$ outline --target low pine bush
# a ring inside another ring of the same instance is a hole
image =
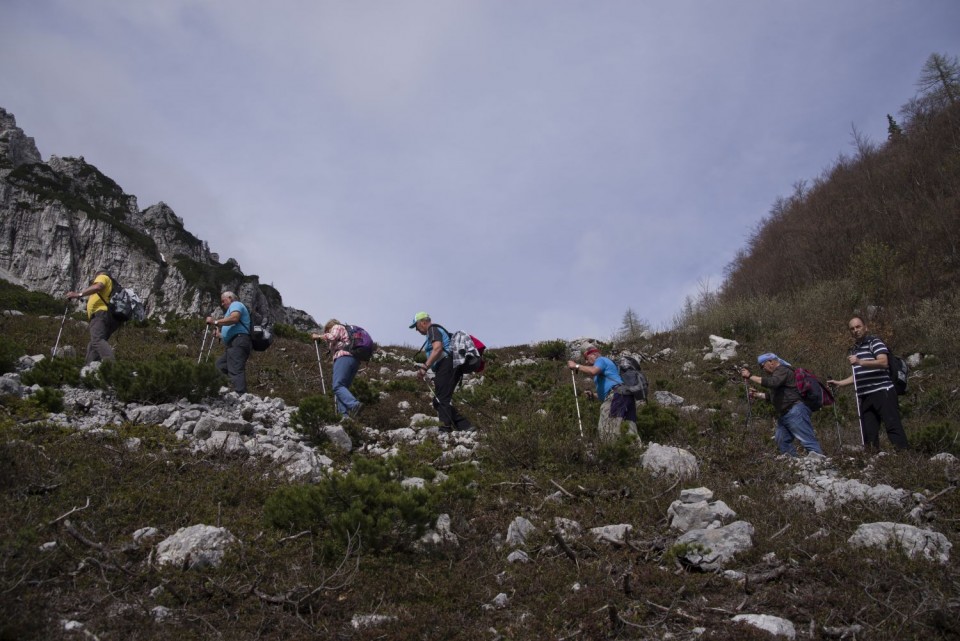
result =
[[[25,353],[21,345],[15,341],[5,336],[0,336],[0,374],[3,374],[15,371],[18,358]]]
[[[84,359],[80,357],[68,358],[58,358],[52,359],[44,359],[29,371],[24,373],[21,378],[23,385],[30,386],[37,384],[43,387],[58,387],[64,385],[77,386],[80,382],[80,371],[83,366]]]
[[[317,444],[324,439],[322,430],[324,426],[335,423],[339,420],[332,398],[327,396],[313,395],[302,399],[297,411],[291,413],[291,422],[296,429]]]
[[[927,454],[937,454],[943,452],[955,454],[960,454],[960,431],[948,421],[942,421],[922,426],[915,433],[910,435],[911,445],[916,449]]]
[[[568,356],[568,349],[566,341],[559,339],[546,341],[537,344],[534,349],[534,355],[539,358],[554,360],[566,360]]]
[[[173,402],[185,398],[193,402],[215,395],[224,381],[222,374],[210,363],[197,364],[190,359],[170,358],[143,362],[115,361],[104,362],[98,370],[96,376],[96,384],[101,387],[114,390],[119,400],[126,402],[155,403]]]
[[[48,387],[43,387],[33,395],[32,400],[38,407],[49,413],[61,413],[64,409],[64,396],[62,392],[56,389]]]
[[[357,458],[349,474],[329,476],[318,484],[284,487],[269,497],[264,506],[264,520],[270,526],[294,531],[309,530],[329,534],[328,545],[341,548],[359,544],[363,550],[383,551],[400,548],[422,535],[441,513],[441,506],[452,498],[469,496],[466,490],[468,479],[461,475],[452,475],[443,483],[426,485],[423,489],[402,487],[400,482],[405,476],[406,463],[400,457],[385,460]]]

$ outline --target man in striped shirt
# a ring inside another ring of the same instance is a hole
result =
[[[881,339],[868,333],[868,329],[862,318],[855,316],[848,322],[848,327],[855,342],[849,353],[848,360],[852,367],[852,375],[842,380],[828,380],[828,384],[840,386],[854,385],[863,444],[865,448],[878,450],[880,446],[879,433],[881,421],[885,427],[888,438],[893,446],[899,450],[908,449],[908,442],[901,422],[896,391],[889,373],[888,349]]]

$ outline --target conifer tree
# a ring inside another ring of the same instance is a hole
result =
[[[955,104],[960,96],[960,63],[956,56],[952,57],[942,54],[935,53],[930,55],[923,67],[917,85],[921,94],[938,104]]]

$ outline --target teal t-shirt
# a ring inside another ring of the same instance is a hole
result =
[[[594,367],[599,367],[601,371],[594,378],[597,394],[601,401],[605,399],[611,389],[623,382],[616,364],[608,358],[602,356],[597,358],[594,363]]]
[[[441,341],[443,346],[444,356],[440,358],[433,364],[431,369],[435,371],[440,363],[450,350],[450,339],[449,334],[437,325],[431,325],[427,331],[424,349],[428,360],[432,352],[432,344],[436,341]]]
[[[221,327],[221,337],[224,343],[228,343],[231,339],[240,334],[250,334],[252,329],[250,315],[246,307],[238,301],[233,301],[227,309],[225,313],[225,317],[229,317],[235,311],[240,312],[240,322],[234,324]]]

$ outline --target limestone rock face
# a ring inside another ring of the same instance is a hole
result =
[[[233,290],[248,307],[271,321],[286,323],[305,330],[317,326],[308,313],[284,306],[279,292],[271,286],[261,285],[257,276],[246,276],[233,258],[222,264],[206,243],[187,231],[181,218],[162,202],[140,211],[135,196],[125,193],[118,184],[81,158],[52,157],[44,164],[33,140],[17,127],[14,116],[0,107],[0,277],[32,290],[62,297],[67,291],[84,289],[98,270],[105,269],[126,288],[134,289],[146,303],[148,317],[207,315],[219,307],[219,292]]]
[[[33,138],[26,136],[22,130],[16,125],[15,116],[0,107],[0,177],[2,177],[12,169],[22,164],[40,162],[41,157]]]

